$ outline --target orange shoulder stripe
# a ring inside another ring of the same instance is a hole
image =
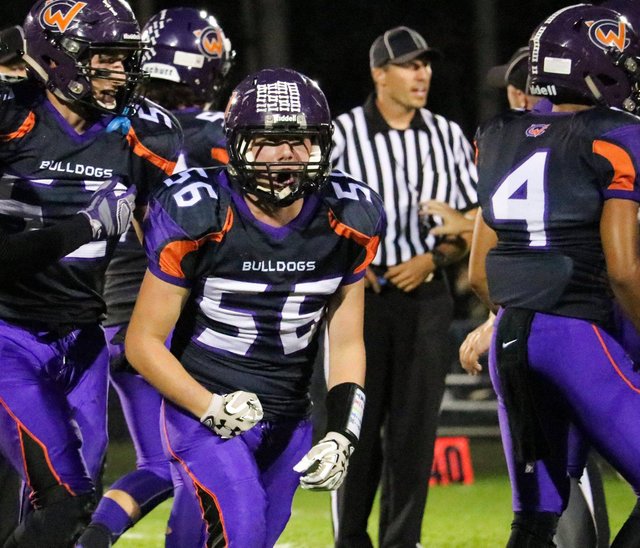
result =
[[[181,240],[172,242],[166,245],[160,254],[159,263],[161,271],[176,278],[184,278],[185,276],[181,265],[182,261],[186,255],[197,250],[209,241],[220,242],[225,234],[229,231],[233,223],[233,213],[231,208],[228,207],[224,227],[218,232],[207,234],[196,241],[185,241]]]
[[[225,165],[229,163],[229,157],[226,149],[219,147],[212,147],[211,150],[211,158]]]
[[[614,175],[611,183],[607,188],[611,190],[618,190],[633,191],[636,177],[636,172],[631,158],[627,152],[619,146],[609,142],[598,140],[593,141],[593,152],[607,159],[614,169]]]
[[[23,137],[31,131],[32,131],[35,125],[35,115],[33,111],[31,111],[18,129],[12,133],[0,135],[0,140],[5,141],[9,141],[14,139],[18,139]]]
[[[365,260],[356,268],[355,273],[358,273],[364,270],[374,258],[376,253],[379,242],[379,236],[371,237],[367,236],[356,230],[340,222],[335,216],[332,210],[329,210],[329,223],[335,233],[342,237],[353,240],[358,244],[365,248],[366,252]]]
[[[135,154],[145,159],[160,169],[168,175],[172,175],[175,169],[176,163],[168,160],[156,154],[145,146],[139,139],[134,130],[131,126],[126,136],[127,141],[132,148],[134,153]]]

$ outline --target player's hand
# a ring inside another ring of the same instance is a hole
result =
[[[370,288],[378,295],[381,291],[381,286],[378,278],[371,268],[367,267],[365,274],[365,288]]]
[[[479,374],[483,370],[482,366],[479,362],[479,358],[489,350],[495,318],[494,314],[490,313],[489,317],[485,322],[469,333],[460,347],[459,352],[459,358],[462,368],[469,374],[474,376]]]
[[[118,236],[126,231],[132,218],[135,202],[136,189],[134,185],[125,191],[115,189],[121,179],[110,179],[101,185],[95,192],[89,205],[78,213],[86,215],[90,221],[93,233],[93,240],[103,240],[113,236]]]
[[[443,224],[430,229],[430,234],[438,236],[447,236],[445,235],[457,236],[467,232],[473,232],[474,222],[473,218],[468,218],[462,213],[448,205],[447,203],[435,200],[431,200],[420,203],[419,215],[422,217],[430,215],[441,217]]]
[[[347,473],[348,461],[355,448],[344,435],[334,431],[330,431],[294,466],[293,470],[303,474],[300,478],[300,484],[302,488],[310,490],[334,490],[339,488]]]
[[[232,438],[252,428],[263,418],[263,408],[255,392],[236,391],[225,395],[213,394],[209,407],[200,418],[200,422],[224,439]]]
[[[421,255],[417,255],[402,263],[388,268],[385,274],[385,278],[390,282],[403,291],[408,292],[415,289],[433,275],[435,268],[432,257],[430,253],[426,253]]]

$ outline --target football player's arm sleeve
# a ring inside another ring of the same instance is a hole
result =
[[[12,234],[0,230],[0,282],[10,281],[18,276],[32,275],[45,269],[79,247],[91,241],[93,235],[89,219],[84,215],[78,214],[52,226],[36,230]]]

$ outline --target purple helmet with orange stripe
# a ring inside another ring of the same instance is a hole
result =
[[[213,101],[231,67],[235,54],[228,39],[214,17],[204,11],[191,8],[172,8],[163,10],[149,19],[143,29],[143,37],[148,47],[143,56],[143,70],[147,72],[152,79],[164,80],[188,86],[193,92],[197,101],[202,102]]]
[[[330,160],[332,127],[330,110],[324,94],[313,80],[291,69],[279,68],[262,70],[245,78],[232,92],[225,114],[225,128],[229,158],[228,171],[245,192],[252,194],[262,200],[278,207],[285,206],[306,195],[317,190],[327,181],[330,170]],[[260,160],[254,153],[256,142],[268,146],[285,142],[305,147],[308,159],[302,161],[294,158],[269,162]]]
[[[25,49],[23,58],[27,64],[30,74],[39,80],[62,101],[80,104],[114,114],[126,114],[133,111],[136,103],[136,89],[144,74],[140,69],[142,49],[140,28],[128,3],[124,0],[38,0],[31,9],[24,23]]]
[[[546,97],[554,103],[598,104],[620,108],[635,113],[640,109],[640,41],[629,21],[618,12],[605,7],[586,4],[578,4],[557,11],[540,24],[531,36],[529,47],[529,94]]]

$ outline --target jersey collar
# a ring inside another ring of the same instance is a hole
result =
[[[371,93],[363,105],[363,109],[370,137],[373,137],[375,134],[388,132],[394,129],[385,121],[377,107],[375,101],[375,93]],[[428,130],[426,123],[417,108],[409,126],[409,129],[420,130]]]

